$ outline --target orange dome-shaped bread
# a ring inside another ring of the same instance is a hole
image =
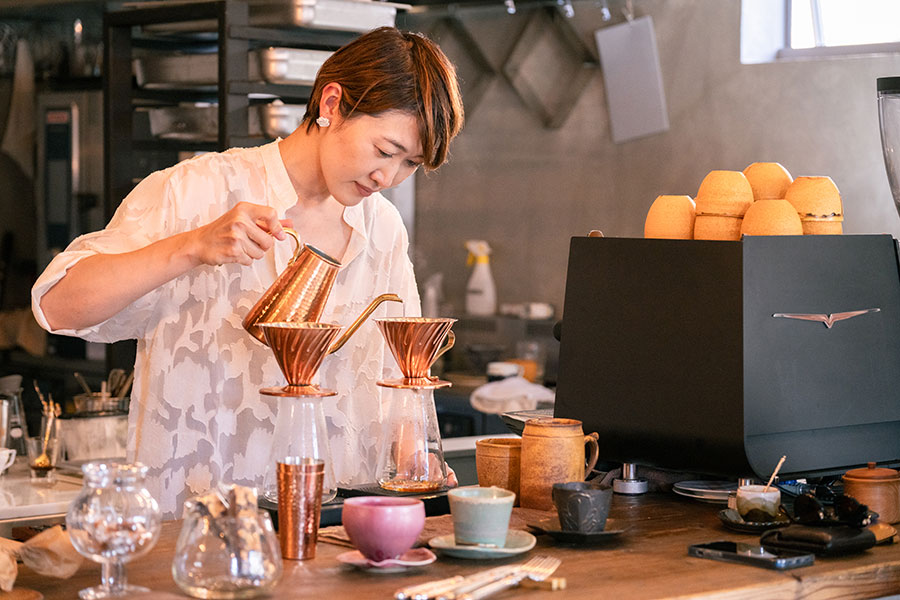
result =
[[[800,218],[791,204],[783,199],[762,199],[754,202],[748,209],[743,218],[741,230],[741,235],[803,235],[803,229]]]
[[[786,198],[793,206],[801,220],[805,234],[842,234],[843,211],[841,198],[837,187],[830,177],[824,176],[797,177],[787,190]]]
[[[766,199],[783,199],[788,188],[793,180],[789,172],[779,162],[755,162],[745,168],[743,172],[751,186],[755,200]]]
[[[696,214],[741,217],[753,201],[753,192],[749,182],[742,172],[736,171],[714,170],[707,174],[700,186],[696,199]]]
[[[656,198],[649,210],[645,221],[644,232],[645,238],[673,239],[692,239],[695,213],[695,203],[688,195],[661,195]]]
[[[739,217],[715,215],[703,215],[697,214],[694,223],[694,240],[727,240],[736,241],[740,240],[742,219]]]
[[[842,221],[833,219],[824,219],[818,220],[814,219],[802,220],[803,233],[806,235],[838,235],[842,234]]]

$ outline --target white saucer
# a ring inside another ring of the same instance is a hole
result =
[[[487,547],[468,545],[457,545],[453,534],[438,536],[431,539],[428,543],[430,547],[446,555],[459,558],[480,559],[497,559],[521,554],[530,550],[536,545],[536,537],[527,531],[510,529],[508,533],[505,545],[501,547]]]
[[[345,552],[335,557],[339,562],[368,571],[388,574],[401,572],[430,564],[436,560],[436,555],[428,549],[423,547],[409,550],[398,558],[375,562],[368,559],[357,550]]]
[[[727,504],[729,493],[737,489],[736,483],[724,481],[683,481],[673,485],[672,491],[676,494],[703,502],[722,504]]]

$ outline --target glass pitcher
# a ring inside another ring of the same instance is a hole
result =
[[[157,542],[161,526],[161,514],[157,503],[144,486],[147,468],[138,464],[96,463],[83,464],[84,483],[81,492],[71,505],[66,516],[66,524],[73,545],[79,553],[101,564],[101,585],[81,590],[78,596],[84,600],[128,596],[149,591],[145,588],[127,584],[124,569],[124,563],[149,552]]]
[[[385,489],[401,492],[423,492],[436,490],[442,487],[447,475],[437,417],[433,397],[433,389],[427,388],[393,390],[393,398],[390,402],[386,438],[389,442],[382,451],[378,469],[378,484]]]
[[[263,489],[264,497],[273,502],[278,503],[278,486],[276,470],[276,462],[286,462],[285,458],[292,457],[320,460],[324,461],[324,478],[322,492],[322,502],[328,502],[336,496],[337,489],[330,456],[323,404],[323,397],[309,396],[289,396],[285,394],[277,399],[278,407],[271,451],[266,466]],[[265,395],[271,395],[273,390],[266,390]],[[333,394],[325,390],[324,394]]]
[[[185,502],[185,519],[177,542],[172,568],[173,577],[177,585],[188,594],[197,598],[214,598],[218,599],[249,598],[268,593],[282,577],[283,564],[278,542],[268,513],[263,511],[238,517],[221,515],[217,517],[211,516],[195,498]]]
[[[25,415],[22,400],[22,388],[12,390],[0,391],[0,437],[0,442],[5,447],[15,449],[18,455],[23,457],[26,453],[25,440]]]

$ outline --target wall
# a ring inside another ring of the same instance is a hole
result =
[[[500,302],[547,301],[562,309],[569,238],[600,228],[607,236],[640,237],[647,209],[659,194],[688,194],[693,197],[704,175],[712,169],[741,170],[753,161],[780,161],[794,175],[831,175],[843,194],[846,233],[890,233],[900,238],[900,221],[893,205],[881,155],[875,88],[876,77],[900,74],[900,55],[890,55],[744,66],[739,63],[740,2],[736,0],[636,0],[635,14],[653,16],[670,119],[669,132],[619,144],[611,143],[601,71],[594,74],[562,128],[546,130],[500,76],[493,78],[453,147],[451,162],[437,172],[418,179],[415,263],[420,284],[432,272],[443,271],[447,298],[461,314],[466,278],[464,240],[473,238],[488,239],[495,249],[492,261]],[[460,12],[463,20],[494,67],[502,64],[527,16],[526,9],[511,17],[502,10]],[[594,51],[592,32],[603,26],[598,2],[576,2],[573,25]],[[445,37],[441,43],[456,62],[467,61],[455,39]],[[434,19],[420,19],[409,26],[427,32],[436,25]],[[615,22],[621,22],[620,2],[610,1]]]

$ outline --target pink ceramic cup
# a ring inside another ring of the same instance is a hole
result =
[[[378,562],[399,557],[413,546],[425,524],[425,511],[423,501],[411,498],[378,496],[351,497],[344,501],[342,511],[343,525],[352,543],[369,561]]]

